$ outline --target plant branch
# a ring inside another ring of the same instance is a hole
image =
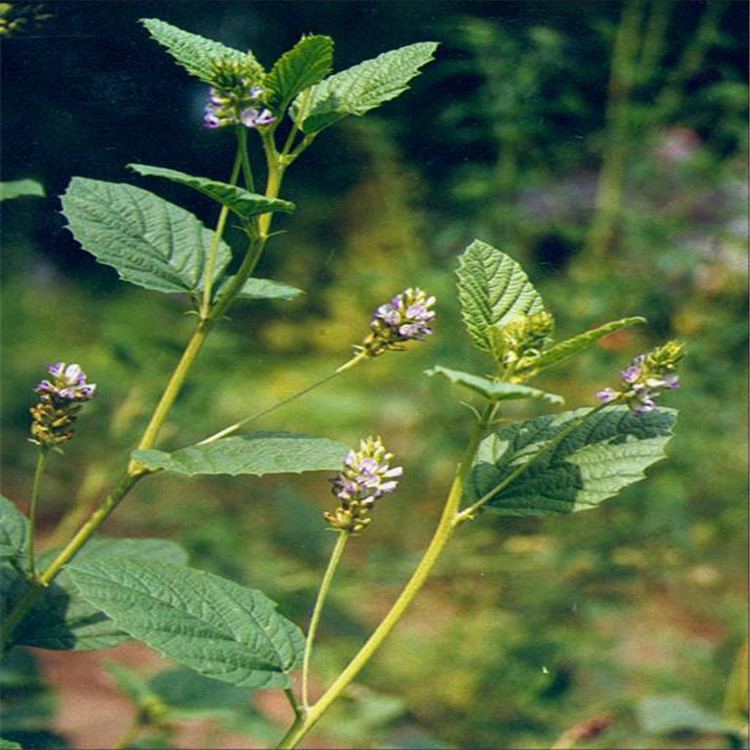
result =
[[[320,586],[311,617],[306,640],[302,666],[302,704],[306,712],[309,708],[309,670],[314,641],[324,604],[332,581],[341,559],[346,545],[351,535],[349,531],[340,531]]]
[[[39,444],[37,454],[37,459],[32,488],[29,511],[28,551],[29,575],[31,579],[36,579],[35,541],[37,509],[41,486],[41,482],[44,471],[48,450],[48,446]]]
[[[399,621],[424,584],[455,529],[454,520],[460,506],[466,480],[490,417],[493,407],[486,411],[482,419],[477,422],[457,469],[436,530],[419,564],[391,609],[353,659],[319,700],[311,707],[302,721],[295,722],[277,747],[284,750],[296,747],[370,660]]]

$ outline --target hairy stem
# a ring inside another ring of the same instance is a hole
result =
[[[303,708],[307,711],[309,707],[309,671],[314,641],[324,604],[332,581],[341,559],[346,545],[351,535],[348,531],[340,531],[319,589],[311,617],[307,635],[303,659],[301,685]]]
[[[357,654],[324,694],[309,710],[303,720],[295,722],[277,747],[284,749],[294,748],[307,734],[370,660],[399,621],[422,587],[452,535],[455,528],[454,520],[459,509],[467,477],[473,463],[480,442],[486,429],[490,415],[490,410],[476,424],[458,467],[437,528],[419,564],[389,612]]]

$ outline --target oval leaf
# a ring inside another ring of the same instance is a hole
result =
[[[293,105],[292,115],[305,134],[316,133],[348,115],[361,115],[398,96],[406,90],[411,79],[418,75],[422,66],[431,61],[438,44],[433,42],[421,42],[387,52],[331,76],[313,87],[308,93],[298,96]]]
[[[0,201],[30,196],[39,197],[44,197],[45,193],[44,186],[36,180],[28,179],[13,181],[6,181],[0,182]]]
[[[349,449],[344,445],[334,440],[284,432],[258,432],[235,437],[222,438],[203,445],[195,445],[169,453],[157,450],[141,450],[133,452],[132,457],[150,469],[161,469],[187,475],[204,474],[247,474],[261,476],[268,474],[339,469]]]
[[[541,312],[544,308],[542,299],[519,264],[497,249],[479,240],[474,240],[460,257],[460,265],[457,271],[459,297],[462,309],[462,316],[470,336],[477,347],[488,353],[492,352],[490,333],[492,327],[506,324],[515,317]]]
[[[107,559],[78,562],[68,567],[68,571],[83,597],[111,617],[119,627],[164,655],[207,676],[244,687],[283,688],[290,684],[288,674],[298,663],[304,647],[304,637],[295,625],[277,613],[275,604],[260,591],[249,589],[217,576],[189,568],[158,562],[147,563],[130,559]]]
[[[142,175],[161,177],[188,186],[227,207],[240,217],[244,219],[264,213],[277,212],[291,213],[295,208],[294,204],[288,201],[270,198],[250,192],[240,187],[202,177],[195,177],[176,170],[140,164],[129,164],[127,166]]]
[[[663,409],[638,414],[621,405],[595,413],[551,450],[543,454],[511,484],[491,498],[485,507],[502,515],[539,516],[574,512],[593,508],[625,487],[643,478],[645,469],[664,457],[664,447],[671,437],[676,415],[675,410]],[[542,449],[544,445],[590,410],[580,409],[516,424],[485,439],[480,447],[476,464],[470,476],[466,492],[473,502],[492,492],[515,470]]]
[[[561,396],[523,385],[504,382],[495,382],[487,378],[460,371],[454,370],[437,365],[424,373],[430,376],[437,375],[442,375],[452,382],[474,391],[492,402],[525,399],[531,398],[544,400],[554,404],[561,404],[565,401]]]
[[[213,83],[212,64],[219,60],[225,60],[241,64],[250,62],[259,65],[251,52],[243,52],[226,46],[220,43],[183,30],[159,19],[152,19],[141,19],[141,21],[155,41],[167,48],[168,53],[174,57],[178,64],[185,68],[189,73],[208,83]]]
[[[195,292],[202,288],[204,271],[213,235],[193,214],[147,191],[131,185],[74,177],[62,199],[63,211],[68,219],[70,229],[83,248],[94,255],[99,262],[115,268],[122,279],[148,289],[165,292]],[[231,258],[230,249],[222,241],[217,252],[214,277],[219,277]]]
[[[306,89],[320,82],[330,73],[333,62],[333,40],[327,36],[312,35],[303,37],[294,47],[279,58],[263,83],[268,93],[268,104],[277,112],[283,111],[292,99]]]

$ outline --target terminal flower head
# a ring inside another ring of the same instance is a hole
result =
[[[395,491],[398,483],[397,479],[403,475],[403,467],[391,466],[393,454],[387,451],[380,438],[369,438],[360,441],[359,451],[350,451],[345,460],[343,469],[331,481],[333,494],[342,502],[334,511],[323,514],[331,529],[355,533],[362,531],[371,521],[370,515],[376,501],[380,498]]]
[[[432,325],[435,319],[435,312],[432,308],[436,301],[435,296],[429,296],[420,288],[409,288],[394,297],[391,301],[378,307],[370,324],[372,331],[363,343],[363,349],[371,356],[376,356],[390,349],[402,349],[401,344],[410,341],[421,341],[433,333]]]
[[[256,128],[271,124],[276,119],[270,110],[262,106],[267,91],[257,83],[263,75],[262,68],[252,61],[240,62],[228,60],[221,60],[213,64],[211,72],[212,85],[209,91],[209,98],[204,110],[203,125],[211,130],[231,125],[243,125],[249,128]]]
[[[88,383],[86,375],[78,364],[57,363],[48,365],[47,371],[52,378],[41,380],[33,390],[39,397],[39,403],[31,408],[32,420],[31,431],[35,441],[43,445],[57,445],[71,439],[74,433],[72,427],[85,402],[89,401],[95,396],[96,384]]]
[[[633,412],[647,412],[656,408],[655,398],[664,389],[675,389],[679,387],[679,378],[675,371],[685,352],[684,343],[672,341],[647,354],[642,354],[634,358],[629,366],[621,372],[621,386],[617,389],[609,387],[597,392],[597,397],[605,403],[619,401],[626,402]]]

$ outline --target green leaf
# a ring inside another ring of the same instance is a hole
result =
[[[543,311],[544,306],[541,298],[518,263],[497,249],[479,240],[474,240],[460,257],[460,265],[457,271],[459,297],[462,308],[462,316],[470,336],[477,347],[488,353],[492,352],[490,332],[492,327],[506,324],[517,317]]]
[[[155,702],[158,698],[150,688],[146,679],[139,673],[123,664],[109,661],[104,663],[104,668],[114,679],[118,686],[137,707],[144,707],[149,706],[153,707]]]
[[[269,212],[281,212],[290,213],[295,209],[295,205],[288,201],[271,198],[250,192],[240,187],[202,177],[196,177],[171,169],[139,164],[128,164],[127,166],[142,175],[161,177],[188,186],[227,207],[243,219]]]
[[[66,570],[63,570],[27,615],[12,636],[16,644],[56,650],[92,650],[110,648],[130,638],[103,613],[82,598],[73,584]],[[132,558],[144,561],[160,561],[183,566],[187,564],[187,553],[175,542],[158,539],[119,539],[93,538],[83,547],[77,556],[76,560],[93,560],[107,557]],[[13,590],[11,597],[14,602],[26,587],[25,581],[21,578],[12,582]],[[59,550],[51,550],[39,558],[38,565],[42,570],[55,558]]]
[[[715,733],[735,734],[737,730],[715,714],[706,710],[689,698],[682,695],[667,695],[663,696],[646,696],[640,699],[636,705],[636,712],[640,726],[647,734],[670,734],[678,732]]]
[[[291,300],[305,293],[301,290],[286,283],[271,280],[252,277],[247,279],[239,293],[237,298],[252,299],[268,299]],[[214,290],[214,298],[218,297],[233,280],[235,276],[227,276],[222,278]]]
[[[183,30],[159,19],[141,19],[141,23],[145,26],[153,39],[168,49],[168,53],[174,57],[178,64],[185,68],[189,73],[208,83],[213,83],[212,64],[219,60],[226,60],[230,62],[259,64],[251,52],[243,52],[226,46],[220,43]]]
[[[622,319],[605,324],[547,348],[533,362],[533,368],[541,369],[564,360],[589,346],[601,338],[609,334],[633,325],[646,322],[644,317],[635,316]]]
[[[298,96],[293,103],[292,115],[304,133],[309,134],[316,133],[348,115],[362,115],[399,95],[407,90],[409,81],[419,73],[421,67],[433,59],[433,55],[438,45],[433,42],[422,42],[403,47],[383,54],[328,77],[309,91]]]
[[[304,294],[303,291],[286,283],[267,279],[253,278],[248,278],[239,293],[239,298],[252,299],[271,299],[290,300]],[[227,277],[225,284],[229,282],[234,277]]]
[[[436,365],[424,373],[430,376],[442,375],[452,382],[474,391],[490,401],[495,402],[533,398],[547,401],[554,404],[561,404],[565,402],[561,396],[523,385],[503,382],[495,382],[488,378]]]
[[[676,417],[675,410],[661,409],[645,413],[633,413],[623,405],[596,412],[548,451],[540,453],[545,444],[592,410],[581,409],[519,423],[488,437],[482,443],[467,486],[467,493],[473,502],[494,490],[514,471],[539,452],[540,457],[511,484],[490,499],[486,507],[501,515],[540,516],[580,511],[595,507],[627,486],[643,478],[645,469],[664,457],[664,448],[671,436]]]
[[[29,523],[27,517],[19,511],[15,504],[3,496],[0,496],[0,559],[7,558],[20,557],[26,549],[28,541],[28,527]]]
[[[36,180],[28,179],[13,181],[6,181],[0,182],[0,201],[29,196],[40,197],[45,197],[45,191],[43,185]]]
[[[108,559],[77,562],[67,568],[84,598],[107,613],[123,630],[170,658],[207,676],[244,687],[284,688],[290,685],[288,674],[298,664],[304,645],[304,638],[296,626],[276,612],[276,605],[261,592],[243,587],[221,577],[192,569],[160,562],[143,562],[131,559]]]
[[[204,474],[249,474],[260,476],[267,474],[339,469],[349,449],[344,445],[334,440],[284,432],[257,432],[235,437],[219,439],[207,444],[190,446],[171,453],[151,449],[134,451],[131,457],[152,469],[161,469],[187,475]]]
[[[0,750],[23,750],[22,745],[17,742],[11,741],[0,737]]]
[[[282,112],[293,98],[306,89],[320,82],[330,73],[333,62],[333,40],[327,36],[304,36],[294,47],[279,58],[265,79],[264,84],[268,94],[268,105],[277,112]]]
[[[63,211],[70,223],[70,229],[83,248],[94,255],[99,262],[115,268],[122,279],[151,290],[166,292],[195,292],[201,289],[213,234],[191,213],[143,189],[129,185],[75,177],[62,197]],[[218,278],[231,259],[230,249],[222,242],[217,253],[214,278]]]

